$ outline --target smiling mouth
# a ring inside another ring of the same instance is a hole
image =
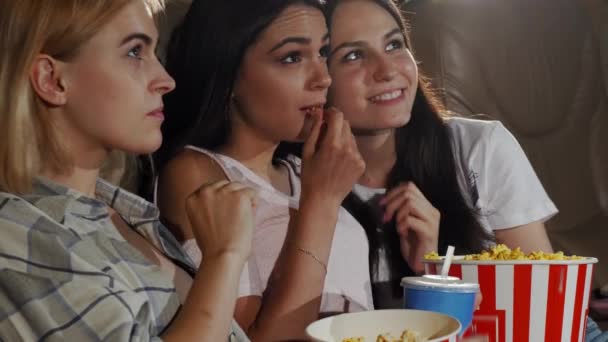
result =
[[[395,90],[383,93],[369,98],[370,101],[374,103],[380,103],[394,100],[399,98],[403,96],[404,93],[404,89],[397,89],[399,90]]]

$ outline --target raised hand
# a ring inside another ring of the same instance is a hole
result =
[[[227,253],[234,254],[244,259],[248,258],[251,251],[252,235],[254,223],[254,211],[257,195],[254,190],[238,182],[220,181],[215,183],[205,184],[187,198],[186,203],[186,209],[196,241],[203,254],[203,258],[207,257],[220,256]]]
[[[342,113],[335,109],[330,109],[325,111],[323,118],[317,116],[313,118],[314,122],[312,130],[303,147],[302,186],[302,198],[305,199],[310,196],[317,195],[339,206],[364,171],[365,164],[359,152],[349,124],[344,118]]]
[[[440,213],[426,198],[413,182],[399,184],[400,185],[390,190],[379,203],[385,207],[383,221],[387,222],[394,220],[397,231],[399,235],[402,255],[412,269],[417,273],[422,273],[424,270],[423,259],[425,254],[432,251],[437,251],[440,219]]]

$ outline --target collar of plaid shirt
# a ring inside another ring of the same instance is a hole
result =
[[[172,281],[126,242],[112,225],[107,207],[111,207],[125,219],[130,226],[188,272],[194,274],[192,263],[168,230],[160,223],[158,208],[143,199],[101,180],[97,182],[95,199],[46,179],[40,178],[35,183],[33,193],[20,197],[0,192],[0,229],[4,233],[0,243],[0,340],[44,340],[48,339],[75,340],[155,340],[170,323],[179,308],[179,302]],[[237,341],[247,341],[235,325],[236,336],[233,332],[230,338]]]

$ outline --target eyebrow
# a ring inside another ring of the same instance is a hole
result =
[[[135,33],[131,34],[126,37],[121,41],[120,46],[122,46],[134,40],[142,40],[145,44],[149,46],[152,45],[153,39],[149,35],[142,33]]]
[[[287,37],[281,41],[269,50],[269,54],[270,53],[277,50],[286,45],[292,43],[294,43],[302,45],[307,45],[311,44],[312,40],[311,38],[305,37]],[[328,40],[329,40],[329,33],[327,33],[323,36],[322,41],[324,42]]]
[[[365,46],[367,42],[363,41],[354,41],[350,42],[345,42],[339,45],[329,53],[332,55],[339,50],[344,48],[348,48]],[[383,35],[383,39],[385,40],[389,39],[392,36],[396,34],[400,34],[402,33],[400,28],[396,28]]]
[[[384,39],[387,39],[396,34],[400,34],[402,33],[400,28],[396,28],[392,30],[391,31],[384,35]]]

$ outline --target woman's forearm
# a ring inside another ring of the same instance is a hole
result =
[[[233,317],[238,284],[245,260],[240,256],[230,253],[224,253],[223,255],[213,256],[204,256],[182,309],[162,339],[170,342],[177,341],[224,341],[228,338]]]
[[[317,200],[309,200],[303,199],[299,211],[290,225],[283,247],[270,278],[267,289],[263,296],[261,308],[253,324],[248,330],[248,334],[253,341],[301,339],[305,337],[304,331],[306,326],[318,318],[322,292],[324,284],[327,266],[337,219],[338,205]]]

